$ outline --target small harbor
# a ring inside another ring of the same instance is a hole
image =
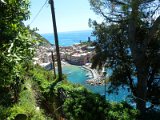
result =
[[[104,84],[104,80],[102,80],[102,75],[100,75],[96,69],[91,69],[89,64],[88,66],[86,65],[81,66],[88,71],[87,76],[88,74],[88,79],[86,81],[87,84],[94,85],[103,85]]]
[[[91,49],[88,49],[88,45],[78,44],[75,45],[67,47],[60,47],[61,55],[62,70],[63,74],[67,75],[67,80],[74,84],[78,84],[82,85],[92,92],[97,93],[103,96],[104,96],[105,92],[105,86],[107,89],[108,85],[106,87],[105,84],[105,79],[106,79],[101,72],[99,72],[95,69],[91,69],[91,59],[94,54]],[[53,66],[52,67],[52,62],[51,51],[54,51],[54,50],[53,46],[48,46],[46,47],[42,46],[37,49],[36,57],[33,59],[35,64],[38,64],[45,68],[49,70],[51,70]],[[120,101],[124,100],[125,96],[127,96],[129,93],[126,91],[128,90],[120,89],[120,91],[118,95],[114,94],[108,94],[107,92],[107,99],[113,101]],[[55,52],[53,52],[55,58],[56,60],[56,56]],[[56,67],[56,63],[55,61],[55,65]]]

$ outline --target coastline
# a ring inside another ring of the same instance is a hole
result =
[[[98,75],[98,71],[95,69],[91,69],[90,66],[82,65],[84,66],[80,66],[89,71],[90,71],[91,75],[92,73],[92,78],[86,80],[86,83],[92,85],[103,85],[104,83],[101,79],[102,77],[99,73]]]
[[[90,68],[91,64],[90,62],[89,65],[82,65],[78,66],[80,67],[86,70],[86,72],[87,70],[89,74],[93,76],[92,77],[87,79],[86,78],[86,83],[92,85],[103,85],[104,83],[104,81],[102,79],[102,75],[100,75],[96,69],[92,69]],[[62,66],[71,65],[73,65],[65,61],[61,61],[62,65]],[[85,75],[88,76],[88,74]],[[79,65],[74,65],[77,66]]]
[[[103,85],[102,75],[100,75],[96,69],[91,69],[91,63],[90,63],[92,58],[94,54],[94,49],[96,48],[92,46],[92,42],[85,43],[81,42],[83,43],[72,45],[74,46],[66,47],[60,47],[61,62],[62,68],[63,66],[74,65],[84,69],[88,71],[88,73],[84,75],[82,75],[86,78],[85,81],[86,83],[92,85]],[[36,57],[34,59],[34,63],[37,64],[38,64],[48,70],[54,69],[53,68],[52,59],[52,53],[54,57],[54,59],[56,59],[56,55],[55,48],[53,47],[39,46],[37,49],[36,53]],[[55,67],[57,67],[57,63],[55,61]],[[50,52],[52,51],[53,53]]]
[[[86,79],[86,83],[92,85],[103,85],[104,83],[104,81],[102,79],[102,75],[100,75],[96,69],[92,69],[90,68],[90,64],[88,65],[84,65],[78,66],[80,65],[75,65],[73,66],[76,66],[82,68],[87,71],[86,77],[87,76],[90,78]],[[52,66],[52,62],[48,62],[50,63],[46,63],[42,65],[41,66],[49,70],[53,69]],[[68,66],[72,65],[74,65],[69,63],[65,61],[61,61],[61,63],[62,67],[67,66]],[[56,67],[57,69],[57,66]]]

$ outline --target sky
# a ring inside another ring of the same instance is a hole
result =
[[[90,8],[89,1],[87,0],[54,0],[55,11],[57,26],[57,31],[59,32],[72,31],[87,30],[92,29],[88,27],[88,22],[89,18],[93,19],[94,20],[100,20],[100,17],[93,12]],[[33,22],[32,21],[42,6],[43,6],[46,1],[47,0],[31,0],[30,9],[31,14],[30,19],[25,22],[24,21],[25,25],[30,25],[31,28],[35,28],[36,26],[39,30],[38,33],[53,33],[52,20],[50,6],[48,3],[45,5],[40,13]],[[31,22],[33,23],[31,24],[30,24]]]

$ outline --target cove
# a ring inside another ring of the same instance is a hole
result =
[[[105,91],[105,87],[104,85],[90,85],[86,83],[86,81],[88,78],[86,77],[87,71],[81,68],[81,66],[70,65],[67,65],[63,66],[62,70],[63,74],[66,74],[67,76],[68,81],[69,81],[74,84],[78,84],[82,85],[86,88],[94,93],[97,93],[101,95],[104,95]],[[107,100],[115,102],[126,101],[126,96],[128,96],[130,94],[127,89],[123,88],[120,88],[118,92],[118,94],[114,93],[108,94],[109,93],[105,93],[107,94],[106,98]],[[106,87],[107,89],[108,87],[108,86]]]

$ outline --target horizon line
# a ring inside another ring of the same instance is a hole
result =
[[[65,33],[70,32],[74,32],[87,31],[92,31],[92,29],[86,29],[84,30],[75,30],[63,31],[58,31],[58,33]],[[41,34],[53,34],[55,32],[49,32],[47,33],[38,33]],[[37,32],[38,32],[38,31],[37,30]]]

